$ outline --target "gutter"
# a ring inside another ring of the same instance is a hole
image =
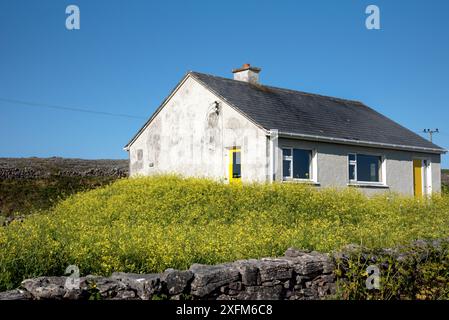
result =
[[[279,131],[279,137],[292,138],[307,140],[316,141],[329,142],[341,144],[356,145],[361,146],[372,147],[390,149],[421,152],[443,154],[449,150],[444,149],[419,147],[413,146],[393,144],[375,142],[359,140],[355,140],[340,138],[328,137],[313,135],[295,133],[287,132],[283,132]]]

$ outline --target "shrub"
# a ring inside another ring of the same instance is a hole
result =
[[[415,199],[389,194],[368,198],[354,189],[337,190],[331,189],[317,190],[301,184],[267,184],[227,185],[205,179],[181,178],[174,176],[160,176],[143,178],[123,179],[104,187],[71,196],[46,212],[30,216],[22,223],[16,221],[0,230],[0,290],[14,288],[25,278],[43,275],[62,275],[67,265],[78,265],[82,274],[108,275],[115,271],[145,273],[160,272],[169,267],[181,269],[187,268],[193,263],[211,264],[239,259],[281,255],[289,247],[329,251],[338,249],[349,243],[358,243],[371,248],[391,246],[415,239],[428,239],[447,236],[449,228],[449,197],[436,195],[430,199]]]
[[[449,185],[445,184],[442,184],[442,194],[447,195],[449,195]]]
[[[17,215],[27,215],[36,211],[49,209],[60,200],[65,198],[72,194],[82,191],[90,190],[110,183],[117,179],[115,176],[94,176],[90,177],[58,175],[54,174],[47,177],[23,179],[0,179],[0,221],[3,217]]]
[[[447,240],[427,243],[422,241],[390,250],[358,248],[343,257],[337,258],[337,275],[340,279],[338,283],[339,297],[345,299],[366,299],[370,300],[377,299],[388,300],[392,299],[411,300],[432,300],[449,299],[449,241]],[[368,279],[367,266],[374,266],[378,268],[379,284],[378,288],[367,288],[366,282]]]

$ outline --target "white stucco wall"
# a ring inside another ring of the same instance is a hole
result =
[[[268,173],[267,156],[267,140],[264,131],[255,125],[204,87],[192,77],[188,77],[185,81],[172,96],[148,126],[132,144],[129,149],[130,159],[130,175],[148,175],[160,173],[178,173],[186,176],[207,177],[225,181],[228,179],[229,149],[235,146],[241,148],[241,159],[242,181],[251,181],[266,182]],[[219,101],[219,115],[215,114],[215,101]],[[142,158],[138,159],[139,151]]]
[[[440,155],[436,154],[427,154],[412,152],[354,146],[349,145],[325,143],[283,138],[279,138],[278,149],[276,157],[278,164],[276,172],[276,180],[282,181],[282,147],[289,147],[315,150],[317,159],[317,181],[320,187],[347,187],[349,182],[348,171],[348,153],[358,153],[382,155],[385,160],[385,183],[389,188],[369,187],[361,187],[361,190],[368,194],[389,191],[398,192],[407,195],[413,195],[413,158],[419,158],[428,159],[431,161],[432,181],[432,192],[441,192],[441,176]]]

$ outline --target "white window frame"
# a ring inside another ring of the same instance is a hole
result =
[[[285,181],[311,182],[317,183],[316,179],[317,175],[317,164],[316,166],[317,159],[317,155],[316,150],[312,149],[296,147],[281,147],[282,157],[282,171],[281,169],[282,176],[282,180]],[[293,178],[293,167],[294,163],[293,152],[294,149],[302,150],[310,152],[309,161],[309,179],[297,178]],[[283,168],[284,161],[289,161],[291,170],[290,171],[290,176],[288,177],[284,176],[284,166]],[[290,156],[284,156],[282,151],[286,149],[290,150]]]
[[[347,169],[346,167],[348,178],[349,184],[364,185],[371,185],[375,186],[377,185],[386,186],[386,160],[384,154],[369,153],[361,152],[359,153],[355,152],[351,152],[347,154]],[[357,158],[358,154],[369,156],[380,157],[380,164],[379,181],[359,181],[357,175]],[[355,179],[350,179],[349,172],[349,168],[351,165],[354,166],[354,175]],[[355,160],[349,160],[350,155],[355,155]]]
[[[289,179],[292,180],[293,168],[293,148],[287,147],[289,148],[282,148],[282,179],[285,180]],[[284,175],[284,161],[289,161],[290,163],[290,177],[286,178],[288,177]],[[284,150],[290,150],[290,156],[284,156]]]
[[[348,178],[349,182],[357,182],[357,154],[355,153],[349,153],[347,156],[348,164],[347,169],[348,174]],[[350,179],[352,178],[349,176],[349,170],[350,166],[354,166],[354,179]],[[350,160],[350,156],[353,155],[355,159],[356,160]]]

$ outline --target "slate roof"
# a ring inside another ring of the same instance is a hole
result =
[[[350,142],[369,142],[373,144],[381,144],[394,145],[416,149],[432,149],[427,151],[439,152],[443,153],[445,150],[395,122],[360,102],[313,94],[303,92],[244,82],[191,71],[191,75],[216,94],[225,100],[251,120],[267,130],[278,129],[280,133],[287,133],[328,138],[341,139]]]

